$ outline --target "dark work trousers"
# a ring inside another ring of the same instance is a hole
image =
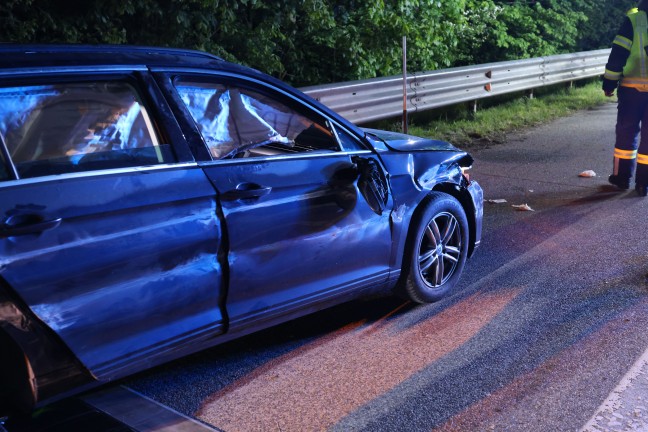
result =
[[[630,179],[634,173],[636,164],[636,183],[643,185],[648,185],[648,92],[641,92],[633,88],[620,86],[618,90],[618,113],[616,127],[616,141],[615,146],[614,169],[613,173],[620,178]]]

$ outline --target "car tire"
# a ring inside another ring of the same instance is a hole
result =
[[[457,283],[463,270],[468,254],[468,224],[465,212],[460,203],[455,198],[448,194],[439,192],[432,192],[429,196],[429,201],[415,219],[411,227],[407,243],[403,265],[403,289],[406,296],[413,301],[419,303],[428,303],[436,301],[447,295]]]

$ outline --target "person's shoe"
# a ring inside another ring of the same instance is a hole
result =
[[[635,186],[635,190],[639,196],[644,197],[648,195],[648,186],[637,183]]]
[[[617,175],[609,175],[608,182],[611,184],[616,186],[621,189],[629,189],[630,186],[630,182],[629,178],[621,178]]]

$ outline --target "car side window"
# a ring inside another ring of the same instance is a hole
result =
[[[101,169],[165,163],[173,161],[174,157],[170,148],[159,143],[150,118],[132,85],[124,82],[103,82],[75,83],[0,88],[0,132],[4,138],[9,155],[15,165],[20,178]]]
[[[293,109],[274,98],[246,88],[216,83],[177,81],[175,86],[197,125],[214,158],[267,156],[311,152],[325,152],[340,151],[340,146],[332,129],[323,121],[319,121]]]
[[[352,137],[352,135],[345,131],[340,129],[337,129],[338,138],[341,143],[342,147],[347,151],[362,150],[366,150],[366,148],[361,145],[356,138]]]

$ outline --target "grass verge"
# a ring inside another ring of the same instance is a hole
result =
[[[616,102],[616,98],[606,98],[601,89],[600,82],[595,81],[573,86],[572,88],[558,87],[536,90],[533,98],[526,96],[508,96],[490,100],[486,99],[474,114],[466,105],[455,106],[441,111],[434,111],[410,117],[408,128],[408,134],[448,141],[465,149],[481,147],[505,141],[506,135],[562,117],[579,110],[590,109],[606,103]],[[401,123],[381,123],[379,127],[396,131],[402,130]]]

